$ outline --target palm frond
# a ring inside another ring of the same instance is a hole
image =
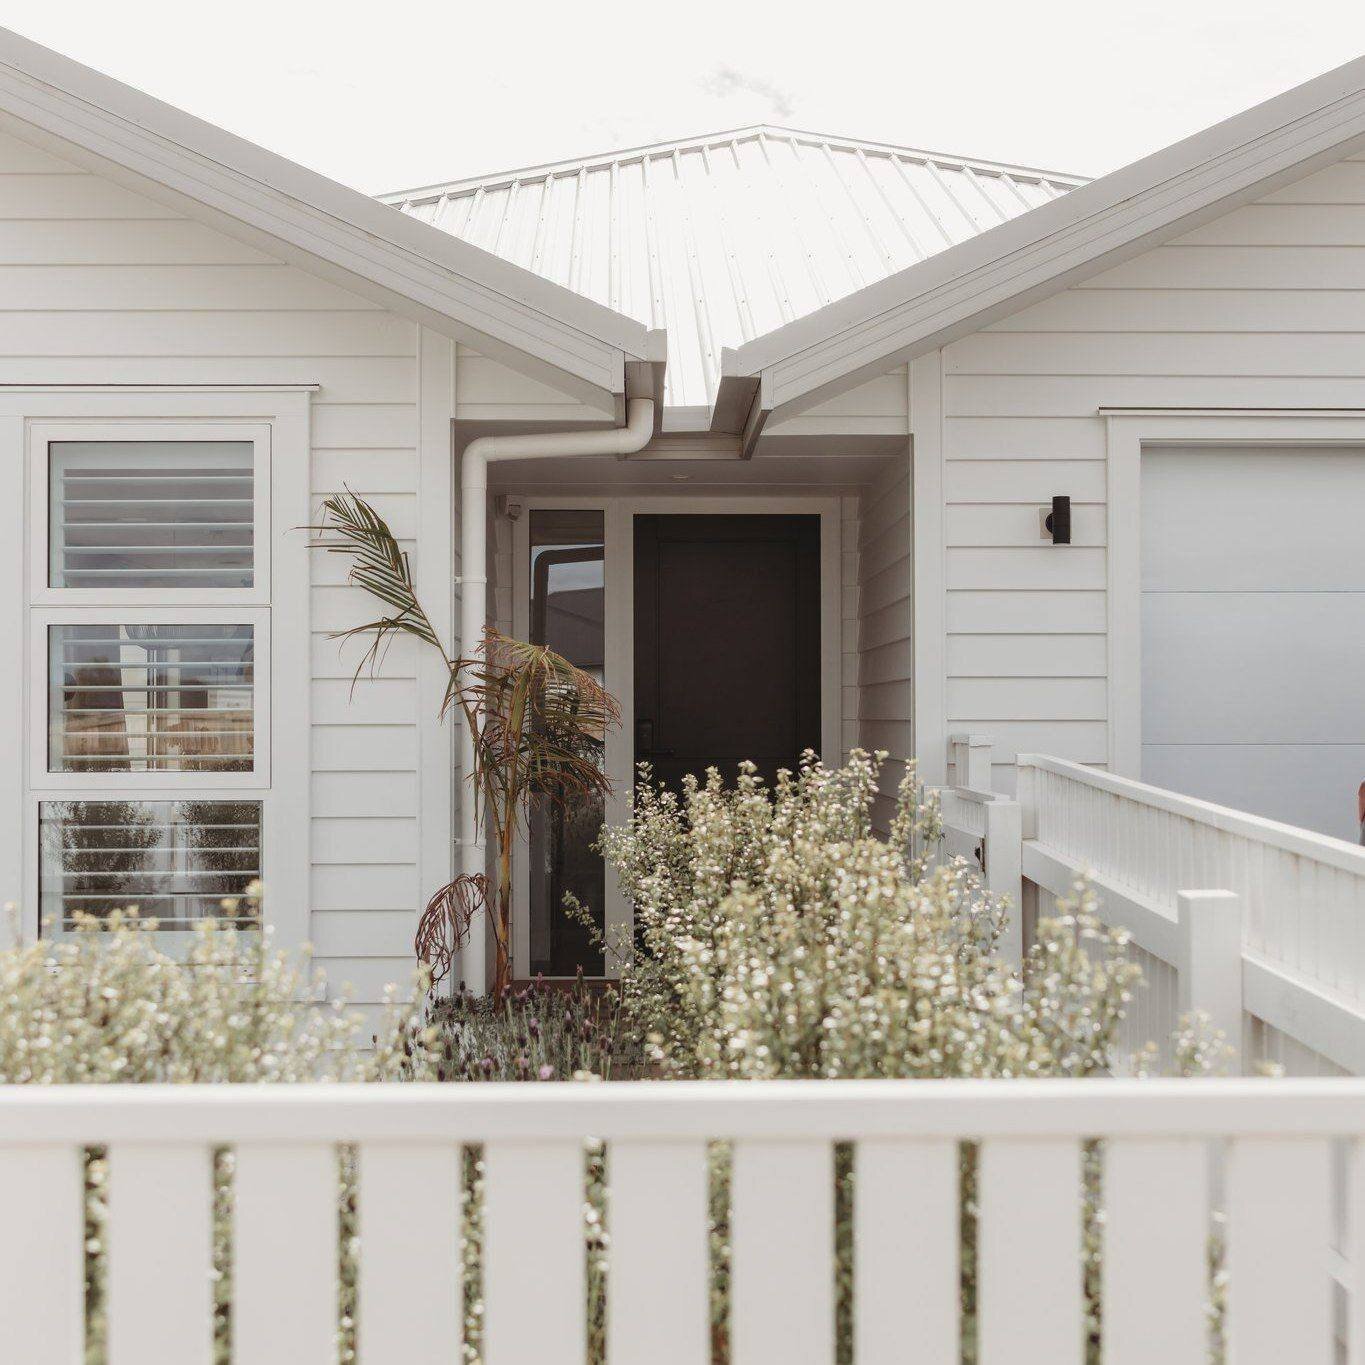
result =
[[[495,908],[487,881],[481,876],[462,876],[435,893],[422,916],[417,948],[437,979],[450,970],[453,955],[479,912],[488,909],[497,957],[495,990],[506,990],[511,971],[510,863],[513,837],[532,807],[543,800],[561,808],[600,805],[612,789],[603,764],[607,732],[620,723],[620,709],[600,681],[545,646],[525,643],[488,628],[481,643],[466,641],[464,657],[449,655],[417,595],[408,557],[385,520],[350,488],[323,501],[321,522],[310,527],[310,547],[349,557],[348,581],[391,609],[376,619],[334,633],[334,639],[368,635],[371,642],[354,675],[377,664],[386,645],[403,634],[437,649],[449,674],[441,714],[458,707],[472,740],[473,760],[468,776],[478,816],[488,818],[496,831],[500,870]]]
[[[322,521],[307,528],[313,537],[309,547],[345,555],[352,561],[347,580],[391,608],[391,613],[333,634],[334,638],[372,636],[372,643],[356,669],[357,679],[367,664],[377,663],[384,645],[403,633],[439,649],[449,665],[450,661],[436,631],[422,607],[413,582],[409,557],[384,519],[369,504],[349,489],[326,499],[322,505]]]

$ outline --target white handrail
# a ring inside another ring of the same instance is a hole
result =
[[[1078,875],[1088,875],[1100,897],[1102,918],[1127,930],[1149,981],[1126,1026],[1135,1045],[1168,1037],[1179,1012],[1190,1003],[1188,935],[1180,920],[1182,893],[1231,893],[1239,900],[1242,932],[1241,948],[1232,948],[1228,934],[1218,936],[1230,961],[1207,965],[1225,985],[1216,993],[1225,1003],[1234,997],[1231,976],[1239,973],[1246,1028],[1226,1018],[1230,1041],[1242,1054],[1243,1066],[1265,1059],[1310,1072],[1338,1068],[1365,1075],[1365,848],[1050,756],[1020,755],[1018,785],[1022,816],[1022,864],[1025,881],[1054,897],[1067,894]],[[1186,897],[1185,915],[1197,914],[1203,901]]]
[[[1074,762],[1044,755],[1020,754],[1017,760],[1019,769],[1035,769],[1079,781],[1088,786],[1232,834],[1365,876],[1365,848],[1336,838],[1180,794]]]

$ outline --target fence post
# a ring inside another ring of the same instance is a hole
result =
[[[1037,839],[1037,770],[1026,756],[1020,755],[1016,761],[1016,797],[1021,810],[1021,838],[1025,840]]]
[[[1010,904],[1009,917],[1000,946],[1001,953],[1014,965],[1021,965],[1023,957],[1021,808],[1017,801],[1004,798],[997,798],[985,804],[985,830],[984,845],[986,886],[992,894],[1009,898]]]
[[[950,737],[950,754],[954,769],[954,785],[982,792],[992,792],[992,754],[993,740],[987,736],[971,734],[955,734]]]
[[[1179,934],[1178,1009],[1181,1016],[1197,1009],[1209,1017],[1215,1027],[1223,1032],[1240,1059],[1242,1048],[1243,1002],[1242,941],[1242,907],[1240,898],[1233,892],[1222,890],[1178,891],[1177,912]]]

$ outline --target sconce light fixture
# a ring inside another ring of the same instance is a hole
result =
[[[1051,537],[1053,544],[1071,544],[1071,498],[1067,495],[1053,495],[1051,512],[1045,512],[1042,519],[1043,532]]]

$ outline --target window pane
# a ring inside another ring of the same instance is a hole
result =
[[[106,624],[49,627],[49,770],[55,772],[249,772],[253,765],[253,628],[249,625],[152,625]]]
[[[143,917],[156,917],[163,929],[183,929],[205,917],[228,918],[248,927],[257,924],[253,908],[245,899],[229,910],[222,901],[243,897],[249,884],[259,879],[261,867],[261,803],[256,801],[45,801],[40,804],[41,875],[40,917],[46,937],[73,930],[78,913],[104,918],[115,910],[136,906]]]
[[[564,894],[571,893],[591,912],[600,932],[605,912],[605,868],[601,857],[590,848],[602,827],[604,812],[600,801],[590,801],[568,810],[538,808],[531,817],[530,955],[531,971],[569,977],[581,968],[587,976],[603,974],[603,954],[586,927],[565,915]],[[539,510],[530,512],[532,642],[545,644],[600,681],[604,680],[604,514],[599,510]]]
[[[98,441],[50,443],[50,586],[91,589],[166,588],[245,588],[253,585],[253,446],[251,442],[134,442]]]

